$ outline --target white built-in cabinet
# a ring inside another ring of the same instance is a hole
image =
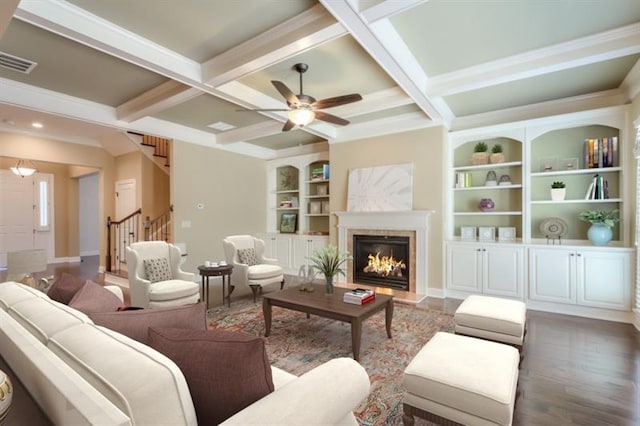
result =
[[[630,150],[633,145],[633,135],[629,135],[628,106],[617,106],[482,128],[451,132],[449,138],[445,224],[445,296],[463,298],[470,294],[484,294],[521,299],[535,309],[622,320],[631,309],[635,256],[631,227],[634,216],[633,203],[634,185],[626,181],[634,167]],[[587,239],[588,223],[578,220],[580,211],[619,209],[621,221],[614,228],[614,240],[606,247],[595,247]],[[615,138],[618,144],[617,161],[604,167],[589,167],[585,153],[585,138]],[[501,143],[505,157],[504,163],[477,165],[470,160],[477,142],[484,142],[490,147]],[[562,240],[547,240],[542,230],[550,218],[560,218],[569,226]],[[595,199],[585,196],[595,173],[608,181],[609,199]],[[560,202],[550,200],[550,186],[555,180],[566,183],[566,198]],[[494,228],[496,238],[485,241],[478,235],[468,239],[469,227]],[[481,211],[478,205],[481,198],[491,198],[495,204],[493,211]],[[516,230],[515,240],[499,239],[499,227]],[[490,171],[499,179],[505,175],[503,185],[485,186]]]
[[[532,247],[529,251],[530,279],[530,290],[529,299],[535,301],[574,304],[581,306],[627,311],[631,309],[631,267],[633,259],[633,249],[627,249],[608,250],[585,248],[579,249],[554,247],[545,249]]]
[[[265,257],[277,259],[277,264],[283,268],[286,273],[295,275],[298,273],[300,266],[309,264],[309,259],[315,250],[324,247],[328,245],[328,236],[287,234],[269,233],[256,235],[265,241]]]
[[[511,245],[451,243],[447,245],[447,288],[451,297],[459,296],[463,297],[467,294],[474,293],[514,298],[522,298],[523,294],[524,274],[524,250],[523,246]]]

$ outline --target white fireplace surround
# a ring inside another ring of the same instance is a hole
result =
[[[341,251],[347,250],[347,239],[349,230],[391,230],[414,231],[416,238],[416,257],[415,266],[416,279],[415,292],[420,295],[427,295],[428,281],[428,260],[429,218],[433,211],[385,211],[383,212],[334,212],[338,218],[338,246]]]

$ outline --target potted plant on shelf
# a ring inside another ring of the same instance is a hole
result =
[[[611,241],[613,232],[612,227],[620,220],[618,216],[619,210],[615,209],[615,210],[606,211],[602,210],[590,210],[579,213],[579,219],[585,221],[592,223],[587,234],[590,241],[597,246],[605,246]]]
[[[488,164],[489,158],[488,145],[484,142],[478,142],[474,147],[474,153],[472,154],[471,161],[472,165],[479,165]]]
[[[503,153],[503,149],[501,144],[496,144],[491,147],[490,163],[496,164],[497,163],[502,163],[506,160]]]
[[[349,252],[341,251],[335,246],[329,244],[328,246],[315,250],[310,259],[313,266],[325,276],[325,288],[327,294],[333,294],[333,277],[339,274],[345,275],[341,268],[344,263],[351,259]]]
[[[554,201],[561,201],[565,199],[566,193],[565,183],[561,181],[554,181],[551,185],[551,199]]]

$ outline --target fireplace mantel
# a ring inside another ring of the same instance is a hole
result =
[[[347,239],[350,230],[383,230],[387,231],[398,230],[415,232],[416,240],[416,255],[415,268],[416,278],[415,293],[422,295],[427,295],[428,281],[428,252],[429,230],[429,218],[433,211],[386,211],[382,212],[334,212],[338,218],[338,242],[340,250],[347,250]]]

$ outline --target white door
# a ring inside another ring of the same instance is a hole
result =
[[[524,271],[524,248],[520,247],[497,247],[489,246],[483,249],[483,294],[487,294],[499,296],[523,298]]]
[[[30,249],[34,248],[33,203],[33,177],[21,177],[14,174],[9,170],[0,170],[0,215],[0,266],[6,267],[6,255],[8,251],[14,251]]]
[[[116,216],[115,220],[118,221],[132,213],[136,208],[136,183],[135,179],[127,179],[116,182],[115,192],[116,198],[115,202],[116,206]]]
[[[575,278],[576,268],[576,255],[574,251],[570,250],[540,249],[530,249],[529,261],[530,279],[530,290],[529,298],[533,300],[566,303],[570,303],[574,304],[576,300]]]
[[[459,245],[449,244],[447,247],[447,286],[449,289],[477,293],[481,293],[481,272],[482,266],[481,262],[482,256],[481,247],[473,245]]]

